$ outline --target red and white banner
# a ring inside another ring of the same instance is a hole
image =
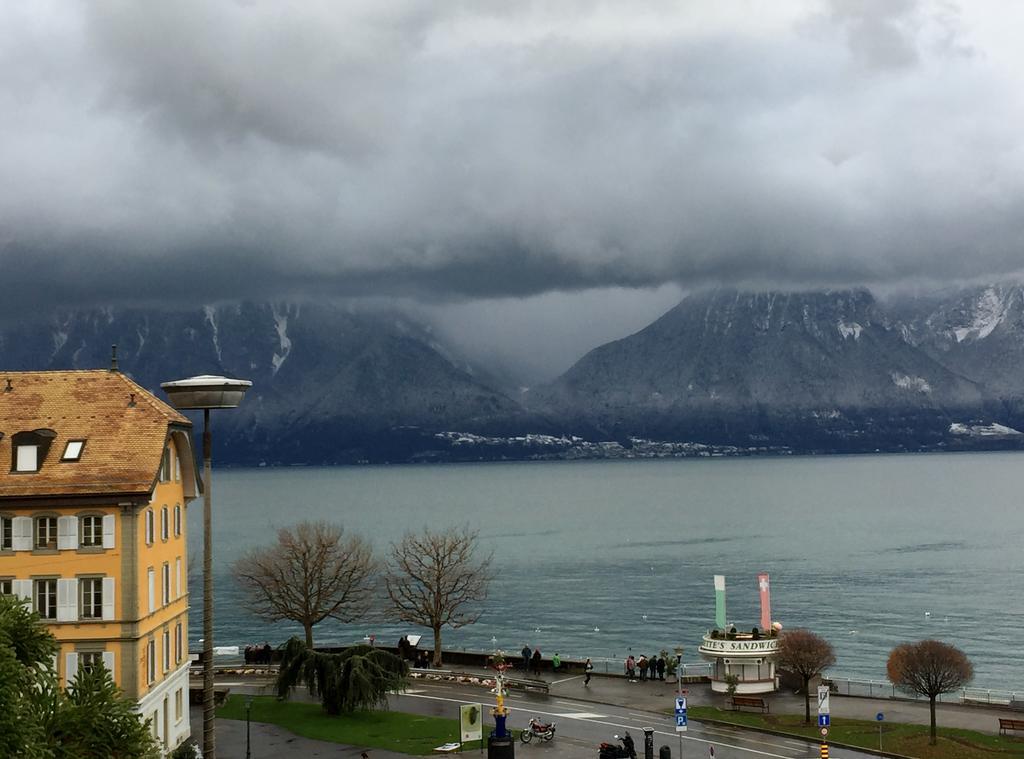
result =
[[[761,620],[760,625],[762,630],[771,630],[770,589],[769,575],[766,573],[758,574],[758,585],[760,594],[761,616]]]

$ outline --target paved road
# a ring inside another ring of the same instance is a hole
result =
[[[643,727],[653,727],[655,731],[655,756],[661,744],[671,746],[673,757],[678,757],[681,736],[683,759],[710,756],[709,748],[714,747],[716,759],[814,759],[819,756],[818,744],[742,730],[691,722],[686,734],[675,733],[673,720],[665,715],[637,710],[633,707],[599,705],[566,697],[523,696],[514,694],[506,700],[512,712],[509,723],[513,727],[523,727],[532,716],[557,723],[556,738],[548,744],[517,745],[518,756],[523,759],[557,756],[595,758],[600,741],[612,741],[612,735],[628,730],[635,741],[639,756],[643,756]],[[412,713],[457,717],[457,705],[461,703],[485,703],[493,699],[485,689],[441,683],[417,683],[405,694],[393,698],[393,708]],[[856,759],[876,755],[851,750],[830,748],[830,757]]]
[[[550,743],[517,745],[518,759],[543,759],[556,756],[568,759],[596,759],[598,745],[627,729],[635,740],[639,756],[643,757],[643,727],[655,727],[655,757],[661,744],[670,746],[674,759],[680,757],[679,748],[682,737],[682,759],[705,759],[713,746],[715,759],[814,759],[820,755],[817,744],[748,731],[691,722],[688,731],[680,736],[668,716],[633,706],[614,706],[577,699],[567,695],[537,696],[513,694],[506,700],[512,712],[510,727],[523,727],[531,716],[558,723],[556,738]],[[457,719],[459,703],[481,703],[487,708],[494,698],[485,688],[452,683],[414,681],[407,693],[389,698],[392,708],[406,712]],[[347,747],[296,738],[272,726],[262,726],[258,740],[254,732],[254,759],[317,756],[357,757],[359,752]],[[244,756],[236,751],[244,737],[244,723],[218,719],[219,745],[232,750],[217,752],[225,757]],[[218,680],[218,685],[229,685],[233,693],[269,693],[265,681],[249,678],[224,678]],[[875,755],[851,750],[831,748],[830,758],[857,759]],[[372,750],[370,759],[385,759],[385,752]],[[197,735],[202,721],[193,718],[193,732]],[[296,691],[296,697],[304,698],[302,689]]]

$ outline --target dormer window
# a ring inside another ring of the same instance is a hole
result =
[[[19,432],[12,436],[12,464],[11,471],[19,473],[30,473],[39,471],[45,459],[52,441],[57,436],[53,430],[45,429],[38,429],[33,431]]]
[[[86,441],[82,439],[70,440],[67,443],[60,461],[68,462],[79,461]]]

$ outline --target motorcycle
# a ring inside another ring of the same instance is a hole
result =
[[[520,738],[523,743],[530,743],[535,736],[542,742],[546,742],[552,740],[555,734],[555,723],[545,723],[541,722],[535,718],[531,718],[528,727],[522,730],[520,734]]]
[[[599,749],[599,759],[636,759],[637,755],[635,749],[634,741],[627,730],[623,736],[614,736],[616,740],[621,741],[621,746],[605,742],[601,743]]]

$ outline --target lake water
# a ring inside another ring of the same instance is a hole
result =
[[[410,466],[218,470],[214,476],[216,609],[214,638],[219,646],[268,639],[275,644],[302,630],[293,624],[268,625],[250,615],[226,568],[244,548],[273,540],[274,529],[304,519],[330,519],[369,538],[381,552],[407,529],[466,525],[479,530],[483,549],[493,552],[496,577],[479,623],[444,634],[446,645],[518,651],[526,642],[548,654],[620,657],[683,645],[685,661],[697,661],[696,646],[714,618],[713,574],[727,575],[728,617],[741,629],[758,624],[757,572],[771,573],[773,617],[787,627],[806,626],[831,639],[838,655],[833,674],[882,679],[889,648],[900,642],[934,636],[962,647],[974,662],[978,687],[1024,689],[1019,653],[1024,642],[1024,514],[1019,505],[1024,486],[1024,455],[1009,453]],[[371,622],[348,626],[329,620],[315,629],[317,643],[352,642],[369,632],[391,645],[408,626]],[[201,556],[201,499],[190,506],[191,552],[197,570]],[[201,637],[201,588],[194,576],[192,639]]]

